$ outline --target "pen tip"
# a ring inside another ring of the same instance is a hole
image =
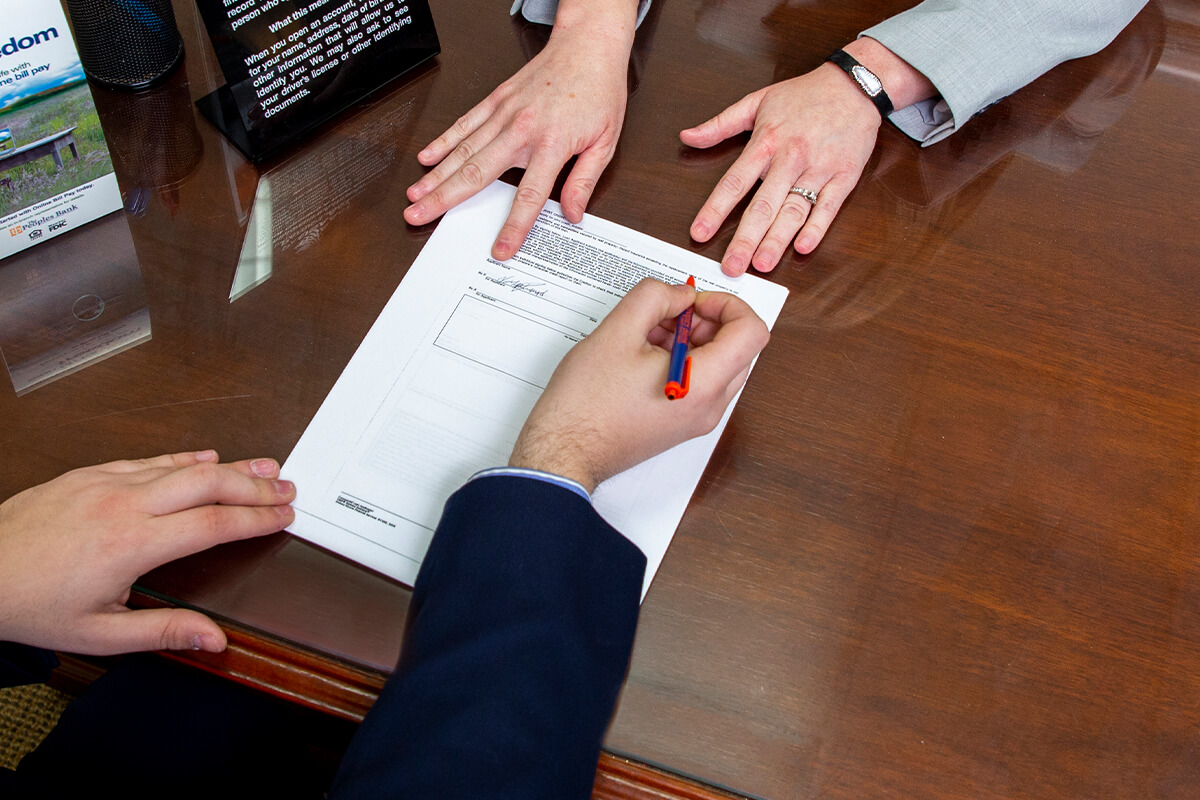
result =
[[[689,275],[686,282],[691,287],[695,288],[696,285],[694,276]]]

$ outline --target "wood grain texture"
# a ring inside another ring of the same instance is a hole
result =
[[[1193,798],[1200,780],[1200,559],[1200,143],[1200,21],[1192,1],[1155,0],[1107,50],[1063,65],[974,119],[948,140],[924,150],[886,126],[870,164],[818,250],[807,258],[790,253],[768,279],[789,287],[790,297],[646,599],[627,683],[606,748],[748,796],[776,798]],[[404,189],[424,173],[414,154],[527,59],[539,34],[506,18],[506,5],[445,0],[434,9],[444,52],[426,72],[375,97],[264,169],[279,200],[272,278],[231,305],[228,294],[258,176],[180,97],[204,95],[218,80],[189,3],[176,4],[189,57],[151,115],[98,92],[107,135],[135,158],[119,158],[131,256],[103,274],[124,281],[122,308],[145,303],[152,339],[23,395],[0,385],[0,495],[8,495],[85,463],[212,446],[228,458],[287,455],[433,228],[403,225]],[[706,245],[689,241],[688,225],[746,138],[700,152],[680,145],[676,134],[769,82],[813,68],[834,48],[906,2],[656,2],[638,37],[626,129],[589,211],[716,259],[734,235],[730,222]],[[382,676],[396,660],[409,591],[309,545],[281,535],[219,548],[156,571],[141,582],[147,593],[206,611],[263,639],[245,648],[244,675],[330,706],[366,702],[360,675]],[[52,292],[39,278],[45,244],[0,264],[0,300],[21,292],[49,299],[0,318],[0,345],[10,366],[43,345],[77,343],[86,330],[64,319]],[[311,690],[272,644],[318,655]],[[79,281],[115,249],[78,259]]]

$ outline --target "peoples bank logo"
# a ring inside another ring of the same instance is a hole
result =
[[[10,56],[44,43],[53,39],[57,39],[59,35],[56,29],[52,27],[30,35],[19,37],[11,36],[7,42],[0,43],[0,56]]]

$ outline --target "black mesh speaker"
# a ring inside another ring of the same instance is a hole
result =
[[[123,192],[139,189],[167,189],[180,185],[194,172],[202,157],[204,143],[196,126],[188,81],[183,71],[176,71],[167,80],[149,90],[136,92],[109,90],[102,87],[93,87],[92,95],[105,136],[109,143],[114,169]]]
[[[167,76],[183,58],[183,46],[170,0],[66,0],[74,30],[83,68],[88,77],[97,83],[114,88],[139,89],[151,86]]]

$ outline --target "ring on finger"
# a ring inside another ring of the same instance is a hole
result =
[[[788,190],[790,194],[796,194],[800,196],[814,206],[818,200],[818,192],[809,189],[795,186]]]

